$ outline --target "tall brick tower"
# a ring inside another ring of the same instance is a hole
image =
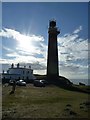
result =
[[[60,32],[56,26],[56,21],[54,20],[50,20],[52,21],[49,21],[48,36],[48,51],[47,66],[47,77],[48,81],[53,81],[57,79],[58,79],[59,74],[58,61],[58,53],[57,40],[57,36]]]

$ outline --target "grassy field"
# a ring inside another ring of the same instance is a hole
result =
[[[27,86],[26,87],[20,86],[22,87],[16,86],[16,89],[15,94],[9,95],[9,94],[11,90],[11,86],[7,86],[7,85],[2,86],[2,114],[3,118],[88,118],[88,116],[90,109],[90,104],[86,101],[88,101],[88,94],[71,91],[65,90],[61,88],[57,87],[53,85],[47,86],[43,88],[37,87],[35,87],[31,84],[27,84]]]

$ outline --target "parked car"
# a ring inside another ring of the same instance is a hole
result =
[[[16,83],[16,85],[21,86],[26,86],[26,82],[23,80],[18,80]]]
[[[46,85],[49,83],[45,80],[40,80],[40,82],[42,82]]]
[[[45,85],[42,81],[38,80],[34,80],[34,81],[33,85],[37,87],[45,87]]]

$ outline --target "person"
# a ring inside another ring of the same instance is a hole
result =
[[[16,86],[16,81],[14,80],[13,79],[12,90],[10,93],[10,94],[14,94]]]

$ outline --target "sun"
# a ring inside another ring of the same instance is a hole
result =
[[[34,50],[34,46],[35,47],[33,44],[33,40],[31,36],[23,35],[21,35],[18,39],[18,46],[22,51],[31,52],[31,54]]]

